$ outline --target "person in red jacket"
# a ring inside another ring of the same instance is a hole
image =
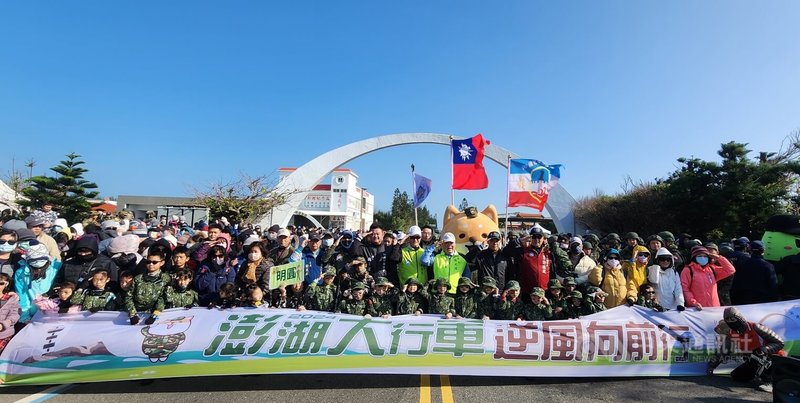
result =
[[[735,273],[735,268],[724,256],[718,255],[713,256],[705,247],[697,246],[691,249],[691,260],[681,273],[680,277],[685,301],[687,307],[694,307],[700,310],[704,307],[721,307],[717,289],[717,282],[727,278]]]
[[[566,252],[557,247],[551,249],[544,237],[543,229],[534,226],[530,231],[530,235],[522,239],[522,245],[521,256],[517,256],[518,268],[517,274],[521,287],[521,295],[529,295],[535,286],[543,289],[547,289],[549,280],[555,277],[555,271],[557,267],[569,267],[571,263]]]

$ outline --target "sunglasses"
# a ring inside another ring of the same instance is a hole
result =
[[[421,236],[412,236],[409,238],[414,239],[421,239]]]
[[[9,245],[13,245],[16,244],[16,241],[12,240],[0,240],[0,245],[2,245],[8,243]]]
[[[160,263],[163,261],[159,260],[147,260],[147,264],[155,265]]]
[[[655,291],[645,291],[645,294],[655,294]]]
[[[531,237],[534,239],[541,239],[544,237],[541,235],[532,235]]]
[[[224,255],[213,255],[213,257],[217,257],[218,258],[226,256]]]
[[[5,286],[9,284],[7,281],[0,281],[0,286]]]

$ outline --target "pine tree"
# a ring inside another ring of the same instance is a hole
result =
[[[56,166],[49,169],[59,175],[54,177],[46,176],[34,176],[29,178],[30,186],[23,190],[23,195],[28,199],[18,201],[22,205],[33,209],[41,207],[45,202],[50,202],[61,218],[65,218],[69,223],[80,222],[91,214],[91,206],[87,199],[96,198],[99,192],[91,190],[99,187],[94,183],[86,180],[82,177],[88,170],[82,167],[85,161],[79,160],[81,156],[75,153],[70,153]]]

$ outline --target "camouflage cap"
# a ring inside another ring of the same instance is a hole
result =
[[[361,289],[362,290],[366,288],[365,284],[362,282],[356,282],[351,285],[350,290],[357,290]]]
[[[408,279],[407,279],[405,283],[407,285],[412,285],[421,286],[421,284],[417,278],[413,277],[412,277]]]
[[[562,289],[563,287],[559,280],[557,279],[551,279],[548,283],[548,289]]]
[[[495,279],[491,277],[487,276],[486,278],[485,276],[481,283],[481,286],[488,287],[497,287],[497,283]]]
[[[521,288],[519,282],[515,281],[516,280],[511,280],[506,283],[505,289],[508,290],[520,290]]]
[[[574,278],[572,277],[566,277],[563,282],[564,286],[571,285],[576,286],[577,284]]]
[[[571,298],[575,298],[582,299],[583,297],[582,293],[579,291],[572,291],[569,296]]]
[[[600,296],[608,296],[608,294],[601,289],[597,287],[592,286],[587,288],[587,295],[589,295],[593,297]]]
[[[378,277],[375,282],[375,286],[389,286],[393,284],[385,277]]]
[[[531,293],[531,295],[541,297],[545,297],[545,292],[542,288],[538,287],[534,287]]]
[[[354,258],[351,263],[351,265],[360,263],[366,265],[367,262],[365,258],[360,256],[355,258]]]
[[[324,276],[327,277],[335,277],[336,275],[336,269],[335,267],[331,265],[326,265],[328,266],[325,266]]]
[[[446,286],[448,290],[452,287],[451,286],[448,280],[443,278],[438,278],[440,279],[436,279],[435,283],[435,287]]]
[[[466,277],[461,277],[458,282],[458,285],[459,287],[464,286],[469,286],[470,288],[474,288],[475,286],[474,282],[473,284],[470,278]]]

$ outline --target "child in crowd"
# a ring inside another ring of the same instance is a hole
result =
[[[601,312],[607,309],[605,305],[605,299],[608,294],[598,287],[591,286],[587,288],[587,294],[588,298],[586,300],[587,309],[590,313],[594,313]]]
[[[171,276],[167,273],[163,272],[162,268],[165,264],[165,256],[163,252],[157,249],[149,251],[146,260],[146,273],[135,276],[126,296],[126,308],[129,315],[131,325],[135,325],[139,323],[140,319],[137,312],[149,312],[151,315],[143,322],[147,325],[153,324],[157,319],[160,312],[158,308],[159,303],[165,290],[171,281]]]
[[[652,309],[658,312],[664,312],[665,310],[661,304],[657,301],[656,294],[654,287],[648,284],[643,284],[640,288],[639,293],[639,297],[637,303],[637,305]]]
[[[454,316],[455,310],[455,299],[447,293],[451,287],[448,280],[441,278],[434,280],[433,289],[429,297],[428,305],[429,309],[429,313],[436,314],[440,314],[444,315],[445,319],[450,319]]]
[[[159,306],[159,310],[183,307],[187,309],[198,306],[198,295],[196,291],[190,288],[193,278],[192,272],[188,269],[180,269],[175,273],[175,277],[172,284],[165,289],[161,302]]]
[[[496,285],[496,281],[493,277],[485,276],[481,284],[482,290],[477,296],[476,317],[485,320],[493,318],[499,301],[499,290]]]
[[[80,306],[71,304],[71,299],[75,291],[76,287],[75,283],[71,282],[65,282],[65,283],[55,286],[51,294],[53,296],[41,295],[37,296],[34,302],[37,308],[45,314],[64,313],[76,313],[80,311]]]
[[[549,280],[546,296],[553,310],[553,319],[563,319],[567,317],[563,311],[568,307],[568,299],[564,293],[564,288],[560,282],[556,279]]]
[[[118,275],[118,283],[115,292],[116,310],[121,311],[126,311],[126,305],[127,293],[130,287],[133,282],[134,276],[132,272],[128,271],[121,271]]]
[[[20,317],[19,297],[12,291],[10,286],[11,278],[7,273],[0,273],[0,353],[2,352],[15,333],[15,326]]]
[[[545,296],[545,291],[539,287],[534,287],[531,293],[531,304],[524,306],[523,313],[524,319],[528,321],[541,321],[550,319],[553,315],[552,309],[549,304],[549,302]]]
[[[423,291],[421,283],[414,277],[410,277],[405,283],[403,287],[402,292],[398,294],[397,313],[399,315],[410,314],[419,315],[425,313],[428,309],[428,297],[427,292]]]
[[[264,293],[258,285],[254,283],[250,283],[243,287],[241,305],[239,306],[257,308],[261,307],[267,307],[270,305],[264,301]]]
[[[107,271],[101,270],[93,273],[90,279],[90,286],[86,289],[80,289],[72,295],[70,302],[74,305],[79,306],[81,310],[85,310],[94,313],[102,310],[109,311],[115,310],[116,304],[116,297],[114,293],[107,289],[107,285],[110,279]]]
[[[499,300],[494,319],[503,320],[515,320],[521,318],[524,306],[519,297],[521,287],[517,281],[511,280],[506,284],[505,289]]]
[[[301,282],[290,285],[288,291],[285,285],[282,284],[278,289],[274,290],[272,299],[274,307],[279,308],[295,309],[300,310],[305,310],[306,300],[305,301],[306,296],[304,292],[304,284]]]
[[[460,319],[462,318],[473,319],[477,318],[477,305],[479,292],[476,287],[468,277],[461,277],[459,280],[456,294],[454,298],[455,300],[454,310],[456,318]]]
[[[340,302],[336,312],[362,316],[369,315],[367,302],[365,298],[366,294],[365,288],[366,288],[365,284],[361,282],[354,282],[350,289],[350,296],[346,299]]]
[[[327,266],[325,271],[320,275],[321,284],[316,281],[311,282],[307,291],[308,308],[312,310],[332,312],[336,309],[337,287],[334,283],[336,275],[336,269],[332,266]]]
[[[227,283],[222,285],[212,300],[208,305],[208,309],[218,308],[221,309],[229,309],[234,307],[237,305],[236,290],[236,285],[233,283]]]
[[[374,317],[380,317],[386,319],[390,317],[394,311],[397,301],[398,293],[393,284],[384,277],[378,277],[373,287],[374,289],[372,294],[369,298],[368,304],[369,314]]]
[[[578,319],[584,315],[589,314],[584,302],[582,293],[578,291],[573,291],[567,298],[568,303],[567,308],[562,311],[564,319]]]

